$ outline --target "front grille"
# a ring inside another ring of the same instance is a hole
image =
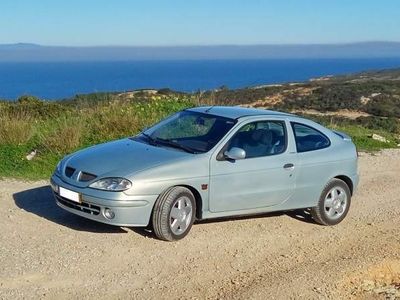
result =
[[[79,181],[83,182],[87,182],[93,180],[97,177],[96,175],[84,172],[81,172],[79,177]]]
[[[65,170],[65,175],[70,178],[74,173],[76,169],[67,166]]]
[[[80,211],[93,215],[99,215],[100,211],[100,207],[95,205],[83,202],[79,203],[70,200],[60,196],[61,195],[56,194],[56,198],[58,202],[59,202],[65,206]]]
[[[74,176],[75,181],[76,180],[82,182],[88,182],[94,180],[97,176],[93,174],[86,172],[77,172],[77,168],[73,168],[69,166],[68,165],[65,169],[65,176],[69,178],[73,178],[72,177],[76,171],[78,175]]]

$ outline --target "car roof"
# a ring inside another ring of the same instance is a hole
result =
[[[204,106],[202,107],[198,107],[187,109],[189,111],[204,113],[215,115],[232,119],[236,119],[244,117],[253,116],[271,115],[276,116],[294,116],[287,113],[263,109],[249,108],[237,106]]]

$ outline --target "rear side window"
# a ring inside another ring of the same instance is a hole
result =
[[[297,152],[304,152],[317,150],[329,147],[331,143],[327,136],[326,136],[318,130],[311,127],[307,125],[292,122],[291,123],[295,137]]]

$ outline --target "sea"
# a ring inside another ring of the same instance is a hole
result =
[[[179,60],[151,61],[67,62],[0,62],[0,99],[14,100],[23,95],[32,95],[49,100],[67,99],[77,94],[100,92],[120,92],[146,88],[167,88],[178,91],[191,92],[214,89],[224,86],[231,89],[269,84],[274,84],[305,81],[311,78],[393,68],[400,68],[400,57],[398,58],[338,59],[265,59],[243,60]]]

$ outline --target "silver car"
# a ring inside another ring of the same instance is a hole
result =
[[[67,156],[59,162],[50,180],[57,204],[67,211],[89,219],[117,226],[151,226],[158,238],[169,241],[178,240],[186,236],[195,220],[309,208],[314,221],[324,225],[335,225],[342,221],[348,213],[352,196],[358,184],[357,157],[356,147],[347,135],[326,128],[312,121],[290,114],[265,110],[236,107],[211,106],[186,109],[171,116],[136,136],[90,147]]]

